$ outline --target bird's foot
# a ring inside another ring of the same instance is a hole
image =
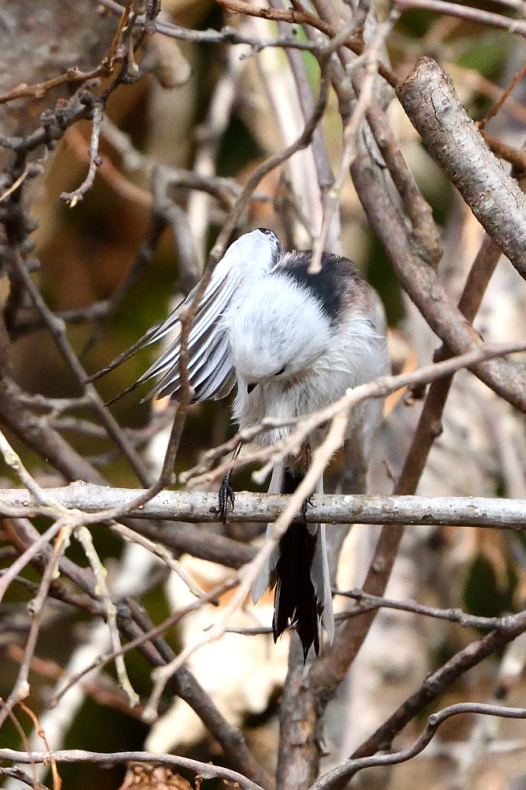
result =
[[[218,494],[218,514],[224,525],[226,522],[228,513],[234,509],[235,503],[235,493],[231,484],[231,473],[227,472],[222,481]]]
[[[306,516],[308,509],[308,507],[312,507],[314,503],[313,500],[313,495],[311,495],[304,500],[301,506],[301,514],[305,521],[306,520]]]

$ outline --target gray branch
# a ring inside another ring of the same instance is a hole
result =
[[[431,154],[459,191],[481,224],[523,277],[526,278],[526,199],[515,180],[507,174],[499,161],[490,150],[457,96],[451,79],[433,59],[425,57],[419,60],[413,72],[397,91],[398,98]]]
[[[470,497],[379,496],[361,495],[325,495],[313,497],[306,514],[308,521],[330,524],[351,523],[376,524],[449,525],[521,529],[526,523],[526,500]],[[203,492],[163,491],[139,509],[130,511],[127,515],[139,519],[158,519],[187,522],[218,522],[217,494]],[[141,494],[142,490],[114,488],[82,483],[74,483],[69,486],[45,490],[63,507],[79,509],[89,514],[113,508],[125,508]],[[286,507],[291,497],[285,496],[243,492],[236,494],[235,509],[228,517],[231,522],[247,521],[264,523],[274,521]],[[0,492],[0,516],[30,517],[42,514],[51,516],[56,515],[51,507],[39,505],[33,501],[28,491],[21,489],[6,489]]]
[[[238,772],[219,766],[176,755],[152,753],[141,751],[128,751],[108,753],[95,752],[79,749],[53,751],[51,759],[56,763],[74,763],[79,762],[97,764],[106,767],[134,762],[151,763],[187,769],[204,779],[220,778],[226,783],[248,790],[262,790],[261,786],[252,781]],[[0,751],[0,761],[8,760],[23,764],[44,763],[50,759],[50,752],[24,752],[2,747]]]

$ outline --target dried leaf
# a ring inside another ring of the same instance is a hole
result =
[[[132,764],[129,767],[120,790],[128,790],[132,787],[135,790],[166,790],[169,788],[175,788],[175,790],[194,790],[187,780],[186,780],[178,774],[174,774],[168,766],[160,765]]]

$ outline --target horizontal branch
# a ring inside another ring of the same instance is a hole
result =
[[[24,752],[2,747],[0,754],[0,761],[11,761],[22,764],[45,763],[51,760],[57,763],[75,763],[79,762],[97,764],[105,768],[115,765],[125,764],[131,762],[152,763],[187,769],[204,779],[220,778],[230,785],[238,786],[246,790],[263,790],[260,786],[238,772],[222,767],[176,755],[155,753],[139,751],[128,751],[108,753],[94,752],[80,749],[58,750],[53,752],[51,756],[49,752]]]
[[[305,515],[309,522],[381,524],[450,525],[507,528],[521,528],[525,525],[526,500],[470,497],[376,496],[364,495],[326,495],[313,497]],[[218,521],[217,494],[205,492],[163,491],[139,509],[126,514],[139,519],[158,519],[196,523]],[[81,510],[91,514],[114,508],[125,509],[141,494],[142,490],[114,488],[82,483],[74,483],[68,486],[46,490],[61,507]],[[289,496],[242,492],[236,494],[235,507],[228,519],[233,522],[251,521],[264,523],[274,521],[291,501]],[[6,489],[0,492],[0,516],[29,517],[39,515],[56,516],[52,507],[44,507],[33,502],[28,491],[21,489]]]

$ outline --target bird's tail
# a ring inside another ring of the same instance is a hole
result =
[[[334,631],[334,619],[325,534],[325,526],[321,524],[307,524],[306,519],[297,519],[288,528],[255,582],[252,591],[254,601],[258,600],[267,588],[276,588],[274,609],[273,630],[275,641],[289,625],[295,627],[302,643],[305,660],[312,644],[319,655],[322,625],[332,642]],[[275,467],[269,492],[292,494],[302,480],[302,475],[284,467]],[[316,493],[323,493],[321,480]],[[267,526],[267,534],[272,531],[273,525]]]

